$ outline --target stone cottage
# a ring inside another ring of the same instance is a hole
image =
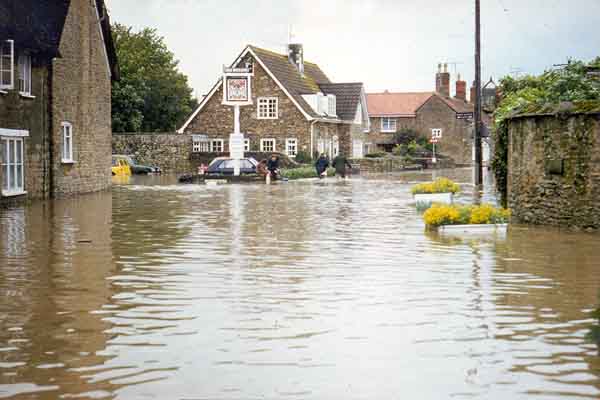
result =
[[[302,44],[289,44],[287,55],[248,45],[230,66],[234,68],[251,68],[251,104],[240,108],[240,127],[245,137],[245,151],[270,153],[275,152],[283,153],[293,158],[301,152],[311,157],[318,153],[325,153],[332,157],[340,153],[354,157],[362,157],[365,137],[369,124],[365,91],[362,83],[333,83],[316,64],[304,61]],[[228,139],[234,128],[234,108],[222,104],[223,96],[222,79],[219,80],[178,132],[192,135],[194,153],[212,153],[216,156],[229,151]]]
[[[371,126],[368,137],[369,152],[384,151],[391,152],[396,143],[395,135],[404,130],[412,130],[429,139],[434,132],[441,137],[436,145],[437,151],[452,158],[459,165],[467,165],[472,163],[472,125],[474,110],[473,104],[467,103],[466,92],[467,83],[459,78],[456,82],[456,94],[454,98],[450,97],[450,75],[447,71],[440,68],[436,76],[436,92],[418,92],[414,93],[396,92],[371,93],[367,94],[368,109]]]
[[[0,4],[0,173],[1,188],[0,204],[17,199],[36,199],[101,190],[110,186],[111,144],[111,79],[118,79],[119,74],[107,11],[103,0],[60,0],[49,2],[34,0],[3,0]]]

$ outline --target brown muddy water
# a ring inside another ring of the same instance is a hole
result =
[[[31,399],[441,399],[563,399],[600,397],[600,364],[597,347],[583,338],[593,321],[587,313],[597,305],[600,286],[600,236],[520,226],[512,227],[506,236],[491,236],[480,239],[444,237],[424,232],[424,226],[411,201],[409,180],[429,179],[425,173],[336,180],[294,182],[271,185],[180,186],[173,177],[138,178],[109,192],[0,211],[0,398]],[[459,200],[472,201],[468,187]],[[462,171],[457,174],[465,182],[469,174]]]

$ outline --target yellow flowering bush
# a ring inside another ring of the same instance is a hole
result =
[[[507,223],[510,217],[510,210],[501,208],[497,208],[489,204],[475,205],[451,205],[435,204],[425,212],[423,216],[426,225],[431,226],[468,224],[496,224]]]
[[[451,180],[447,178],[442,177],[435,180],[434,182],[418,184],[412,187],[411,191],[413,195],[416,194],[445,193],[449,192],[456,193],[460,191],[460,186]]]

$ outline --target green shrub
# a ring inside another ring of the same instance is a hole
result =
[[[304,151],[298,151],[297,155],[295,156],[295,160],[297,163],[304,164],[311,164],[312,162],[312,158],[308,152]]]
[[[303,166],[303,167],[284,169],[281,170],[281,176],[290,180],[312,178],[316,178],[317,176],[316,170],[314,166]],[[329,177],[335,175],[335,169],[329,167],[327,171]]]

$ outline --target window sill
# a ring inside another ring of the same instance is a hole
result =
[[[22,92],[19,92],[20,97],[28,99],[34,99],[37,97],[30,94]]]
[[[27,193],[27,191],[1,191],[2,197],[13,197],[17,196],[26,195]]]
[[[276,120],[280,118],[276,117],[262,117],[258,116],[257,119],[260,120]]]
[[[384,133],[394,133],[397,131],[395,130],[382,130],[379,132]]]
[[[4,95],[8,94],[8,92],[4,90],[0,90],[0,94]]]
[[[73,160],[61,159],[61,164],[76,164],[76,161]]]

